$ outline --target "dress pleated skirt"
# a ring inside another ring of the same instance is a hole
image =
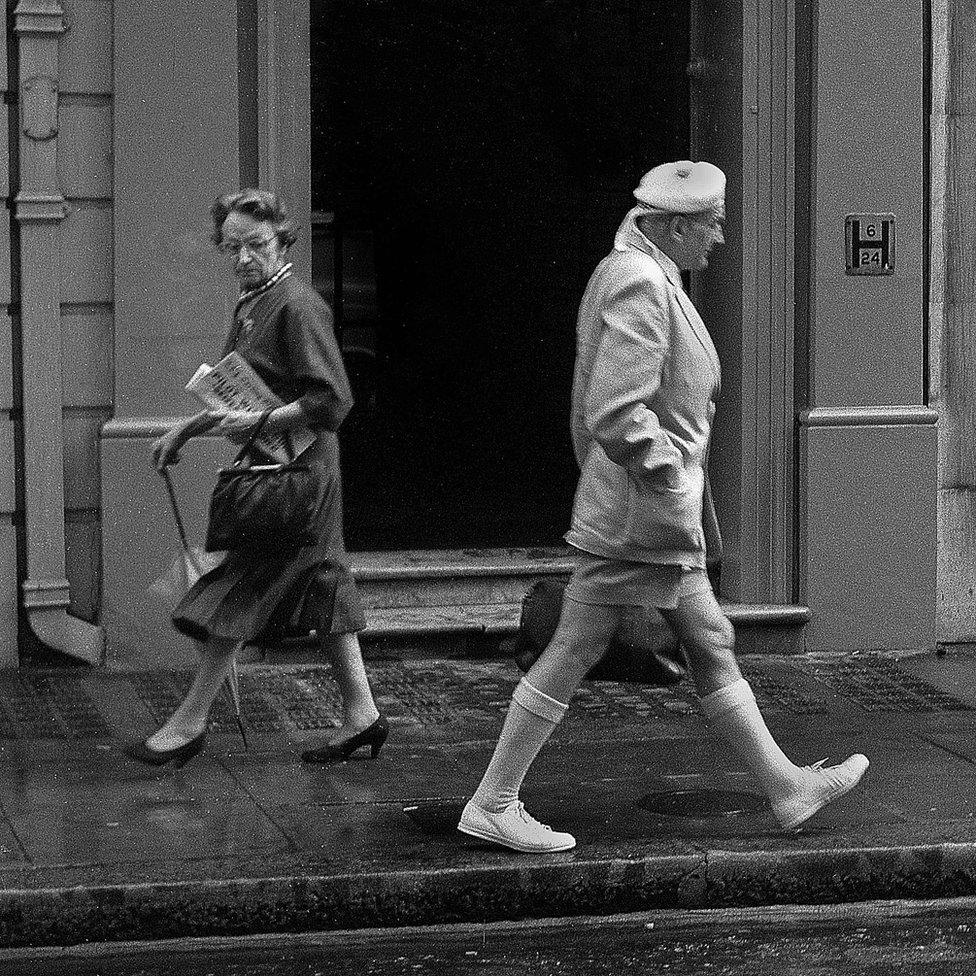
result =
[[[257,644],[272,644],[288,637],[358,632],[365,627],[365,619],[355,582],[346,564],[342,530],[342,511],[336,435],[323,431],[301,459],[322,474],[322,499],[316,521],[320,534],[316,544],[273,554],[243,550],[229,552],[221,563],[200,578],[173,610],[172,621],[176,629],[196,641],[218,639]]]

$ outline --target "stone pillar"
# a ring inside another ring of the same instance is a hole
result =
[[[971,4],[956,0],[935,0],[932,7],[932,46],[931,257],[930,326],[933,372],[932,401],[940,413],[939,462],[939,512],[938,639],[947,642],[976,642],[976,355],[976,242],[972,230],[976,206],[976,186],[972,177],[976,155],[976,15]]]
[[[168,569],[179,547],[163,484],[149,464],[149,445],[173,417],[193,413],[199,405],[182,390],[196,366],[219,355],[236,291],[209,242],[209,207],[216,194],[239,187],[237,0],[188,0],[173,4],[147,4],[130,0],[117,0],[114,7],[115,299],[115,415],[104,428],[102,446],[103,554],[104,569],[103,614],[109,663],[179,665],[193,662],[193,650],[170,629],[166,609],[149,588]],[[200,537],[204,503],[217,466],[227,454],[221,441],[206,438],[191,450],[173,474],[195,539]]]
[[[284,194],[300,227],[300,241],[290,254],[300,275],[310,267],[309,0],[186,0],[173,6],[115,0],[115,252],[116,386],[115,416],[104,428],[102,446],[104,587],[103,610],[109,663],[183,667],[196,661],[192,646],[173,632],[165,609],[152,584],[166,574],[179,552],[176,532],[162,483],[149,464],[150,443],[171,421],[200,407],[182,388],[199,364],[217,359],[230,323],[236,287],[210,243],[209,207],[216,195],[253,182]],[[207,504],[218,466],[232,453],[224,440],[210,436],[193,442],[172,474],[192,541],[202,545]]]
[[[809,408],[800,417],[801,596],[814,612],[807,636],[811,649],[925,647],[935,639],[936,507],[936,415],[926,402],[926,330],[924,310],[924,139],[925,17],[920,0],[851,4],[838,0],[820,0],[815,10],[812,221],[813,232],[808,359]],[[845,216],[857,212],[895,214],[897,242],[895,274],[875,277],[847,276],[845,269]]]

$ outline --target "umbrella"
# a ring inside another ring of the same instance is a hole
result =
[[[161,591],[185,587],[184,592],[188,591],[203,574],[213,567],[212,560],[209,554],[190,546],[171,479],[167,467],[163,467],[160,472],[165,484],[183,552],[176,565],[166,577],[154,585]],[[232,654],[230,666],[223,688],[230,701],[234,715],[245,749],[249,748],[241,713],[240,681],[235,648]]]

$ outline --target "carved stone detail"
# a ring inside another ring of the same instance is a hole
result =
[[[21,86],[21,113],[23,132],[28,139],[41,142],[54,138],[58,132],[58,83],[52,76],[40,74],[25,79]]]

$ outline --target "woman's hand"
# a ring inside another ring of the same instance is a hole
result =
[[[184,442],[180,432],[175,429],[168,432],[153,442],[152,447],[152,461],[156,470],[160,472],[167,466],[178,463],[180,459],[180,450]]]
[[[258,411],[231,411],[216,415],[217,419],[216,432],[228,438],[234,444],[241,446],[248,440],[257,424],[261,421],[263,414]],[[270,418],[263,429],[268,431],[270,424]]]

